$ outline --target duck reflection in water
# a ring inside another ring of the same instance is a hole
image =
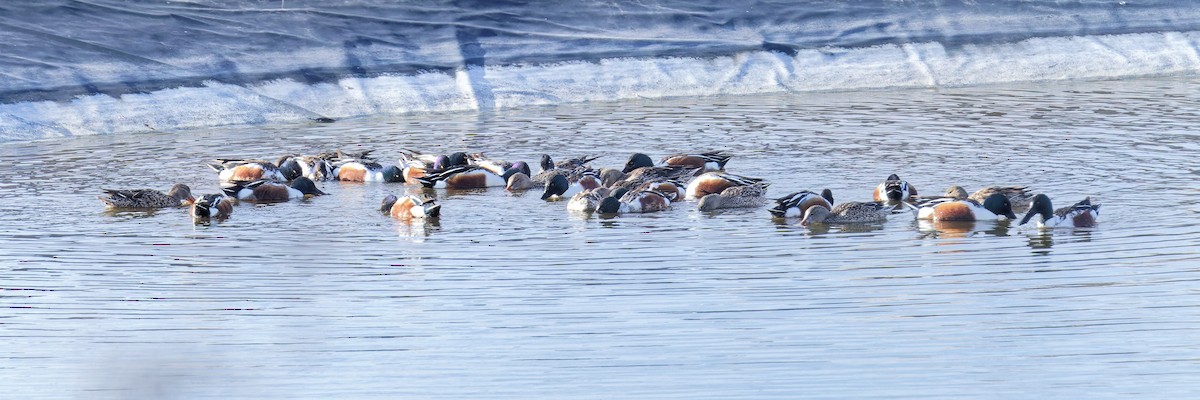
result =
[[[981,234],[995,236],[1009,236],[1010,223],[1006,220],[998,221],[948,221],[926,220],[916,220],[918,231],[922,232],[922,237],[931,238],[963,238],[975,236]]]

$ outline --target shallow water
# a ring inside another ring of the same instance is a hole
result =
[[[88,137],[3,144],[0,156],[10,171],[0,185],[0,333],[0,387],[15,398],[614,398],[828,398],[899,397],[952,398],[1180,398],[1196,392],[1200,377],[1200,300],[1195,290],[1200,244],[1196,123],[1200,120],[1200,79],[1150,78],[1130,81],[1016,85],[955,89],[696,98],[526,108],[490,114],[413,115],[309,124]],[[768,179],[775,196],[802,189],[831,188],[840,200],[860,200],[893,171],[929,195],[957,183],[971,190],[987,184],[1024,184],[1048,194],[1062,206],[1089,196],[1103,205],[1099,228],[1045,232],[984,223],[963,231],[930,231],[902,215],[876,226],[811,229],[771,220],[764,208],[701,213],[685,202],[668,212],[605,219],[566,212],[564,204],[498,190],[436,192],[445,213],[438,223],[404,223],[376,212],[384,195],[413,189],[397,185],[323,182],[327,196],[295,203],[238,206],[228,221],[194,227],[183,210],[109,213],[94,198],[100,187],[159,187],[183,181],[200,193],[217,192],[215,174],[203,164],[214,157],[273,157],[338,148],[371,148],[388,161],[404,146],[434,152],[469,149],[512,160],[536,161],[538,155],[602,155],[597,165],[620,166],[628,154],[724,149],[734,154],[729,171]]]

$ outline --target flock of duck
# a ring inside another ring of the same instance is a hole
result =
[[[190,207],[190,215],[195,223],[229,218],[237,202],[280,202],[323,195],[315,181],[387,182],[421,186],[431,189],[466,189],[502,187],[510,191],[542,190],[541,199],[549,201],[565,200],[569,210],[606,214],[658,212],[683,202],[695,201],[697,209],[708,211],[725,208],[761,207],[767,203],[767,181],[724,171],[731,155],[722,151],[664,156],[657,163],[644,153],[633,153],[621,169],[590,167],[590,163],[598,158],[587,156],[555,162],[549,155],[542,155],[537,175],[522,161],[512,163],[475,153],[457,152],[440,156],[403,149],[397,164],[384,166],[367,151],[354,153],[337,150],[314,155],[285,155],[277,160],[219,159],[208,165],[217,172],[222,193],[194,197],[188,185],[176,184],[166,193],[153,189],[106,190],[99,198],[111,209]],[[1090,227],[1096,224],[1100,206],[1087,198],[1067,207],[1054,209],[1048,195],[1031,193],[1026,186],[989,186],[970,194],[961,187],[952,186],[941,196],[919,196],[916,188],[894,174],[875,187],[872,201],[835,203],[829,188],[819,193],[803,190],[774,199],[774,205],[768,210],[774,218],[799,218],[802,225],[877,223],[893,214],[911,212],[917,219],[935,221],[1017,220],[1016,212],[1025,212],[1018,225],[1034,221],[1038,227]],[[387,195],[382,202],[380,212],[401,219],[439,218],[442,205],[429,195]]]

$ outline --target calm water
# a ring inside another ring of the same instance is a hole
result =
[[[956,89],[659,100],[519,109],[500,113],[403,116],[312,125],[235,127],[210,130],[88,137],[0,145],[6,176],[0,183],[0,390],[14,398],[635,398],[1183,398],[1200,391],[1200,219],[1200,166],[1200,81],[1188,77]],[[771,221],[765,208],[702,213],[683,202],[669,212],[604,219],[566,212],[564,203],[544,203],[535,193],[511,194],[501,190],[436,192],[444,205],[441,222],[407,224],[375,211],[385,194],[412,190],[399,185],[323,183],[330,195],[303,202],[237,207],[228,222],[193,227],[184,210],[107,214],[95,198],[101,187],[159,187],[183,181],[200,193],[217,192],[215,174],[203,164],[214,157],[274,157],[287,152],[309,153],[337,148],[371,148],[390,161],[402,146],[436,152],[469,149],[512,160],[536,161],[537,154],[602,156],[597,165],[620,166],[628,154],[723,149],[735,154],[728,170],[772,181],[772,195],[829,187],[840,200],[865,200],[878,182],[894,171],[930,195],[956,183],[972,190],[987,184],[1029,184],[1064,205],[1089,196],[1104,204],[1098,229],[1043,232],[985,223],[964,231],[929,231],[902,215],[877,226],[815,230]]]

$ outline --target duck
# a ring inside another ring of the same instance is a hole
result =
[[[686,200],[697,200],[707,195],[720,193],[728,188],[736,186],[746,186],[761,182],[764,179],[758,178],[754,178],[722,172],[705,172],[694,178],[686,184]]]
[[[1009,200],[1012,205],[1014,212],[1024,212],[1029,209],[1035,194],[1030,192],[1028,187],[1022,186],[986,186],[968,195],[966,190],[960,186],[951,186],[946,191],[945,196],[960,199],[970,199],[980,203],[989,196],[997,193],[1005,195]]]
[[[1094,227],[1098,221],[1100,204],[1092,204],[1090,196],[1070,206],[1054,210],[1050,198],[1044,194],[1039,194],[1034,197],[1030,209],[1020,221],[1019,225],[1024,225],[1037,216],[1036,223],[1038,228],[1052,228],[1056,227],[1075,228]]]
[[[217,159],[215,163],[209,163],[209,167],[217,171],[219,180],[223,182],[268,180],[280,182],[289,181],[283,173],[275,164],[268,161],[262,160],[230,159]]]
[[[612,189],[605,187],[598,188],[577,193],[568,200],[567,207],[568,211],[589,212],[594,212],[605,198],[610,197],[618,199],[624,195],[629,190],[622,188]]]
[[[876,187],[873,194],[873,201],[891,202],[908,201],[914,199],[918,194],[917,189],[903,180],[896,174],[891,174],[887,179]]]
[[[811,191],[804,190],[786,195],[775,200],[776,205],[768,210],[774,218],[782,218],[803,217],[805,213],[810,207],[817,206],[821,206],[827,209],[833,209],[833,196],[830,189],[823,189],[820,195]]]
[[[596,208],[597,212],[603,214],[628,213],[645,213],[669,210],[671,203],[666,194],[650,190],[634,190],[625,192],[620,198],[610,196],[603,199]]]
[[[231,182],[222,188],[226,195],[243,201],[262,202],[280,202],[311,197],[326,194],[317,188],[313,181],[304,177],[298,177],[289,185],[264,179],[250,182],[238,181]]]
[[[415,179],[425,187],[432,188],[467,189],[494,187],[507,187],[512,177],[521,172],[516,169],[508,169],[502,176],[479,166],[465,165],[460,165],[441,170],[427,170],[424,176]]]
[[[441,205],[435,203],[434,199],[426,197],[419,197],[411,195],[406,195],[401,198],[393,194],[389,194],[383,200],[380,211],[388,214],[394,218],[405,219],[415,218],[419,219],[440,217],[440,211]]]
[[[758,182],[748,185],[732,186],[725,189],[718,193],[707,194],[699,199],[698,206],[699,211],[711,211],[724,208],[744,208],[761,206],[766,200],[766,194],[769,183],[765,182]]]
[[[223,220],[227,218],[231,215],[233,208],[233,204],[229,197],[221,194],[209,194],[202,196],[193,203],[190,209],[190,214],[196,223],[212,220]]]
[[[542,200],[553,201],[568,198],[582,191],[596,189],[602,187],[598,172],[594,170],[584,170],[577,179],[573,181],[569,181],[567,176],[561,175],[556,175],[552,177],[550,181],[545,184],[545,189],[541,197]]]
[[[286,180],[290,181],[302,176],[315,181],[323,181],[333,179],[333,167],[330,161],[327,157],[328,152],[321,155],[314,156],[294,155],[285,155],[279,158],[276,164]]]
[[[712,151],[708,152],[691,154],[679,154],[669,155],[661,159],[658,163],[654,163],[650,157],[643,153],[635,153],[630,156],[625,165],[622,172],[628,173],[638,168],[644,167],[661,166],[682,166],[700,169],[702,171],[717,171],[724,170],[726,163],[731,159],[732,155],[719,151]]]
[[[577,179],[578,175],[583,171],[592,169],[585,164],[599,158],[587,156],[579,157],[555,163],[549,154],[542,154],[539,164],[542,170],[537,174],[532,176],[532,179],[535,184],[546,184],[556,175],[568,175],[568,180],[572,180]]]
[[[895,204],[890,205],[880,202],[852,202],[840,203],[831,209],[821,205],[811,207],[806,210],[800,224],[805,226],[816,223],[835,224],[850,224],[883,222],[896,208]]]
[[[402,182],[406,181],[405,175],[401,168],[390,165],[385,167],[380,163],[368,160],[357,159],[353,160],[340,161],[333,170],[332,175],[339,181],[362,182],[385,182],[389,183]]]
[[[686,195],[686,187],[681,183],[675,180],[664,180],[658,181],[646,182],[636,187],[634,190],[653,190],[665,194],[674,203],[682,200]]]
[[[106,208],[116,208],[120,209],[131,208],[140,208],[145,209],[179,207],[192,204],[195,199],[191,193],[190,187],[184,184],[175,184],[165,193],[155,189],[101,189],[106,193],[97,197],[105,204]]]
[[[933,199],[914,205],[904,202],[904,204],[913,209],[917,219],[937,221],[993,221],[1003,218],[1015,221],[1016,217],[1012,210],[1011,204],[1005,195],[997,193],[987,197],[982,204],[969,199],[963,200],[948,198]]]
[[[645,184],[655,182],[680,182],[692,178],[698,174],[701,170],[693,167],[677,166],[653,166],[651,167],[640,167],[625,175],[623,178],[608,186],[612,188],[625,188],[629,190],[635,190]]]
[[[551,165],[555,168],[566,169],[572,169],[585,166],[589,163],[599,158],[598,156],[593,156],[587,155],[556,162],[547,154],[543,154],[540,161],[540,164],[544,169],[546,165]]]

